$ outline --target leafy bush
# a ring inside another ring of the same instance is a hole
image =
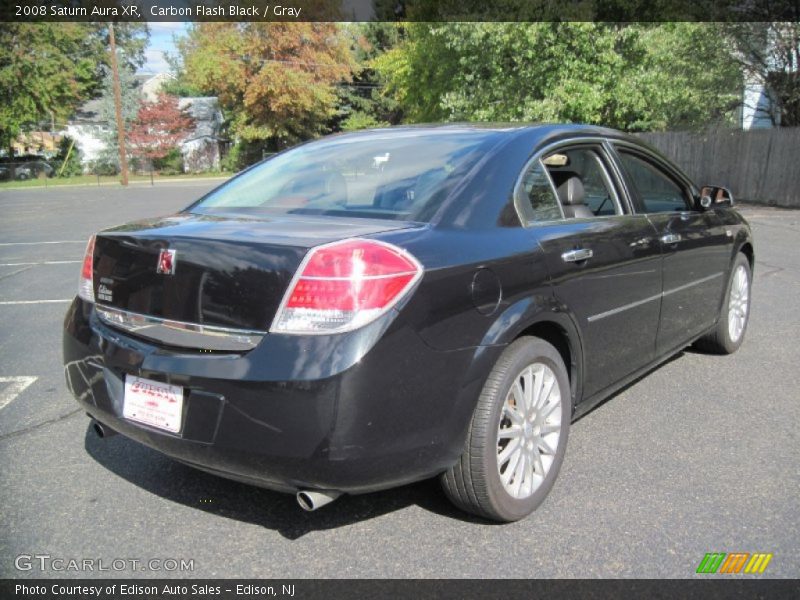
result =
[[[111,160],[98,159],[89,164],[89,172],[94,175],[107,176],[116,176],[119,172],[119,167],[117,163]]]
[[[233,144],[225,155],[220,161],[220,167],[223,172],[238,172],[241,168],[239,164],[242,157],[242,144],[237,142]]]
[[[65,136],[60,140],[58,152],[54,158],[49,162],[58,176],[66,178],[78,176],[83,173],[83,167],[81,159],[81,153],[78,147],[74,143],[73,139]]]
[[[173,148],[162,158],[157,158],[153,159],[153,164],[154,170],[158,171],[161,175],[177,175],[184,172],[183,156],[178,148]]]

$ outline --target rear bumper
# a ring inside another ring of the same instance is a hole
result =
[[[75,299],[66,317],[63,344],[66,384],[89,415],[122,434],[178,460],[220,475],[288,493],[300,489],[328,489],[351,493],[361,493],[396,486],[435,475],[451,466],[461,453],[466,428],[483,381],[457,382],[456,374],[467,373],[474,350],[443,352],[432,350],[394,314],[350,335],[297,337],[269,334],[255,350],[242,354],[206,354],[162,349],[100,323],[91,304]],[[179,434],[165,432],[122,418],[124,376],[135,375],[184,387],[183,425]]]

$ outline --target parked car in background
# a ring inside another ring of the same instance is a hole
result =
[[[583,126],[449,126],[382,129],[329,137],[288,150],[241,173],[177,214],[105,230],[90,238],[83,264],[78,295],[66,314],[63,351],[67,384],[102,436],[118,432],[192,466],[233,479],[296,494],[300,506],[311,511],[345,493],[364,493],[438,476],[451,500],[466,511],[501,522],[524,518],[542,502],[554,484],[565,454],[571,421],[691,343],[715,353],[734,353],[743,342],[749,314],[754,249],[751,231],[725,188],[698,189],[676,166],[634,138],[609,129]]]
[[[55,174],[55,170],[43,157],[34,155],[23,155],[25,156],[5,157],[0,157],[0,180],[24,180],[42,177],[53,177]]]

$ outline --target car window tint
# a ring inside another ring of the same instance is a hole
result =
[[[523,199],[526,203],[525,212],[529,221],[538,222],[555,220],[563,217],[549,177],[539,161],[535,161],[529,168],[522,180],[522,187]]]
[[[619,153],[621,161],[630,179],[638,192],[644,212],[651,213],[683,211],[689,208],[686,199],[686,195],[681,187],[660,169],[640,157],[622,150]]]
[[[596,216],[605,216],[618,214],[622,212],[613,186],[603,165],[602,160],[595,149],[585,147],[560,151],[544,159],[545,164],[552,162],[556,164],[548,167],[555,184],[560,185],[570,178],[578,177],[583,185],[584,195],[582,203]],[[558,157],[557,161],[548,159]]]

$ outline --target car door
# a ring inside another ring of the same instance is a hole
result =
[[[645,216],[633,214],[618,182],[610,169],[608,156],[601,143],[584,143],[559,147],[530,165],[520,187],[520,193],[528,203],[532,228],[545,255],[545,261],[557,301],[572,315],[582,334],[584,363],[583,398],[590,397],[652,360],[658,323],[661,285],[660,249],[653,226]],[[559,210],[542,213],[542,207],[554,204]]]
[[[677,349],[713,325],[717,317],[726,279],[733,238],[726,235],[724,224],[714,210],[704,210],[696,205],[691,184],[667,164],[643,150],[631,146],[617,145],[616,151],[633,196],[637,212],[646,215],[657,231],[662,253],[663,290],[656,353],[661,355]]]

